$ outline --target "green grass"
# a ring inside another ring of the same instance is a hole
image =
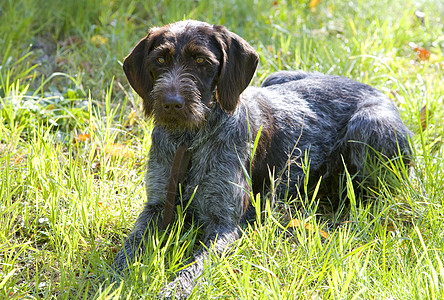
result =
[[[127,83],[121,67],[123,58],[150,27],[188,18],[224,25],[246,39],[260,54],[260,64],[252,83],[257,86],[269,73],[283,69],[300,69],[347,76],[375,86],[391,97],[414,136],[414,162],[412,175],[405,179],[405,170],[390,165],[400,182],[391,186],[381,177],[381,188],[374,193],[374,201],[363,203],[355,195],[351,185],[345,185],[350,204],[332,212],[316,195],[301,194],[299,199],[278,202],[260,215],[261,221],[244,228],[245,233],[235,246],[231,255],[220,255],[206,271],[206,280],[195,288],[191,299],[444,299],[444,170],[444,54],[444,6],[440,0],[418,1],[322,1],[313,13],[308,6],[309,0],[267,1],[240,0],[216,1],[119,1],[3,0],[0,6],[0,299],[148,299],[155,296],[199,245],[199,229],[186,227],[180,217],[171,233],[156,233],[149,242],[149,251],[122,282],[112,288],[101,285],[101,281],[146,199],[142,179],[150,143],[151,122],[143,117],[140,100]],[[422,62],[410,45],[411,41],[431,52],[430,59]],[[415,9],[425,12],[424,21],[415,17]],[[290,219],[299,219],[299,226],[286,227]]]

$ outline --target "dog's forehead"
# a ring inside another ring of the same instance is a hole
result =
[[[153,37],[155,41],[153,47],[156,53],[174,53],[177,55],[187,53],[205,53],[211,56],[217,56],[220,54],[213,38],[215,33],[212,25],[204,22],[190,20],[170,24],[160,28],[156,28],[153,32]]]
[[[164,27],[166,27],[171,32],[175,34],[180,35],[189,32],[195,32],[200,30],[198,29],[211,29],[212,25],[209,24],[204,22],[192,20],[184,20],[186,21],[182,21],[170,24]]]
[[[173,43],[177,46],[184,46],[187,44],[192,43],[196,45],[208,46],[212,36],[214,33],[213,26],[207,23],[198,21],[191,20],[183,21],[173,23],[163,27],[163,40]]]

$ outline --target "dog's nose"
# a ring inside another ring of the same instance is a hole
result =
[[[174,111],[178,111],[184,108],[184,100],[181,96],[177,95],[170,95],[172,94],[165,96],[163,103],[163,107],[165,111],[173,112]]]

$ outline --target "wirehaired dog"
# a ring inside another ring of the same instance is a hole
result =
[[[301,161],[310,161],[310,179],[337,177],[343,170],[343,161],[353,173],[364,173],[366,159],[370,152],[381,153],[388,159],[409,154],[409,131],[403,123],[394,104],[383,94],[370,86],[342,77],[307,73],[300,71],[279,72],[267,77],[260,88],[248,87],[258,65],[258,54],[244,39],[222,27],[196,21],[182,21],[159,28],[152,28],[124,60],[123,68],[130,84],[141,97],[146,115],[155,119],[147,171],[145,177],[148,200],[132,231],[115,259],[114,269],[124,271],[144,249],[144,241],[151,230],[160,226],[175,153],[184,144],[190,157],[190,164],[183,172],[182,197],[175,200],[187,202],[195,191],[187,214],[194,214],[204,229],[203,246],[190,260],[191,264],[178,274],[174,280],[163,290],[161,296],[168,298],[187,298],[209,261],[209,251],[223,252],[239,237],[238,228],[249,206],[250,192],[256,193],[264,191],[270,184],[269,169],[286,170],[282,174],[285,185],[281,185],[277,193],[296,194],[304,175]],[[255,138],[260,130],[260,136],[254,159],[250,156]],[[244,170],[251,170],[252,186],[247,179]]]

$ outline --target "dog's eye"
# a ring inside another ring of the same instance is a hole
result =
[[[196,57],[195,60],[196,63],[201,64],[206,60],[202,57]]]
[[[165,62],[165,58],[161,57],[157,57],[157,62],[160,64],[164,64]]]

